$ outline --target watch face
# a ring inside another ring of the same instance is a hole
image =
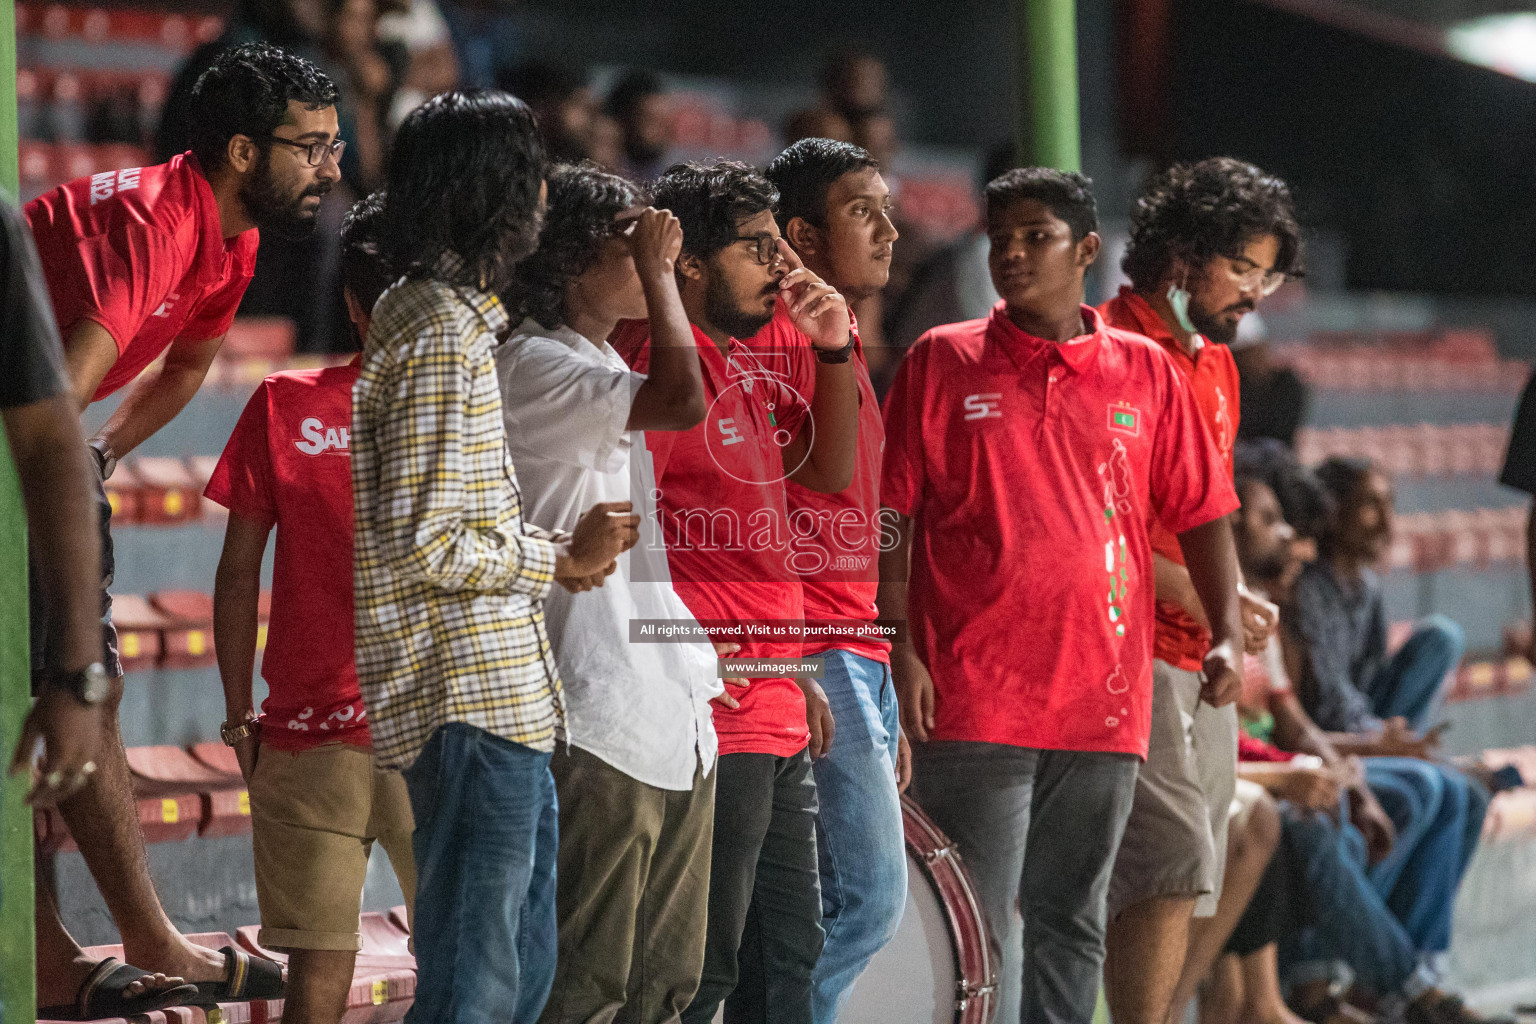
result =
[[[109,683],[108,677],[103,666],[99,663],[95,663],[85,669],[81,677],[81,698],[90,703],[97,703],[105,699],[108,693]]]

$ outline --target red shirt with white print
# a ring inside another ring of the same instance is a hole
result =
[[[657,488],[657,523],[642,523],[641,530],[658,530],[665,543],[673,587],[702,626],[737,627],[742,631],[718,633],[716,638],[741,645],[734,658],[798,658],[803,654],[798,631],[803,620],[802,586],[791,566],[803,556],[803,546],[790,534],[782,450],[800,430],[809,413],[809,404],[741,342],[731,338],[727,356],[695,326],[707,411],[704,421],[687,431],[645,431]],[[748,752],[788,756],[805,748],[809,741],[804,696],[794,680],[741,673],[752,682],[746,687],[725,684],[741,707],[733,710],[716,705],[713,714],[721,755]],[[644,320],[624,323],[609,341],[637,372],[649,368],[649,330]],[[797,631],[784,636],[753,635],[752,626],[791,626]]]
[[[818,493],[791,480],[786,482],[791,526],[802,537],[808,557],[800,575],[804,591],[805,618],[809,629],[828,628],[827,636],[812,636],[804,648],[808,657],[831,650],[844,650],[881,663],[889,663],[891,642],[871,636],[867,628],[878,618],[880,472],[885,440],[883,418],[854,320],[853,324],[854,353],[852,358],[860,399],[855,469],[849,488],[835,494]],[[783,376],[808,405],[814,397],[817,361],[809,338],[794,326],[782,301],[771,323],[746,342],[769,369]]]
[[[104,172],[63,184],[26,204],[24,212],[33,233],[62,337],[84,320],[95,320],[113,336],[119,355],[91,399],[96,402],[129,383],[171,345],[196,343],[222,337],[228,330],[254,271],[260,234],[253,228],[228,239],[223,238],[215,194],[190,151],[160,165]]]
[[[1141,336],[1107,327],[1094,309],[1082,307],[1088,333],[1060,345],[1027,335],[1012,323],[1000,302],[989,318],[938,327],[920,338],[901,365],[887,399],[882,501],[914,520],[909,593],[910,630],[935,687],[935,739],[995,742],[1032,748],[1146,754],[1150,723],[1153,580],[1148,524],[1155,515],[1177,532],[1203,524],[1237,508],[1237,499],[1200,419],[1187,382],[1159,347]]]
[[[1233,449],[1240,418],[1239,375],[1229,348],[1196,336],[1197,350],[1191,356],[1174,336],[1172,331],[1146,300],[1123,285],[1118,296],[1099,307],[1108,325],[1146,336],[1161,345],[1187,380],[1202,420],[1224,464],[1228,480],[1234,476]],[[1155,658],[1187,671],[1199,671],[1210,646],[1210,633],[1173,602],[1156,601]],[[1151,533],[1153,551],[1182,566],[1185,562],[1176,535],[1159,522],[1153,522]]]
[[[353,617],[353,513],[349,447],[353,385],[359,376],[360,356],[344,367],[275,373],[264,380],[245,407],[204,493],[240,517],[276,527],[271,616],[261,672],[270,689],[262,708],[262,744],[297,752],[337,740],[363,747],[372,746],[355,669]]]

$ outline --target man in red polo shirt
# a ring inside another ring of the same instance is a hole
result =
[[[832,1024],[861,972],[896,932],[906,900],[906,856],[897,775],[907,767],[895,690],[889,674],[889,642],[876,634],[879,536],[879,480],[885,428],[855,324],[853,363],[860,399],[854,482],[844,491],[825,495],[791,480],[788,484],[789,515],[805,552],[800,569],[808,634],[804,653],[826,661],[822,683],[834,726],[827,735],[812,734],[810,749],[818,792],[817,839],[826,939],[813,976],[813,1008],[816,1024]],[[775,159],[765,173],[780,193],[778,217],[789,245],[809,267],[851,301],[879,294],[887,282],[897,230],[889,218],[890,194],[875,159],[857,145],[809,137],[796,142]],[[813,396],[817,363],[809,340],[797,329],[782,305],[770,323],[746,343],[770,369],[781,370],[800,395]]]
[[[1149,734],[1154,600],[1148,521],[1156,516],[1178,534],[1194,585],[1211,614],[1214,645],[1204,662],[1206,700],[1230,702],[1242,685],[1236,559],[1226,515],[1238,504],[1183,378],[1154,342],[1106,326],[1096,310],[1082,305],[1083,275],[1099,253],[1095,204],[1086,178],[1033,167],[1009,171],[986,187],[989,268],[1002,300],[989,318],[936,328],[918,341],[899,370],[887,401],[882,501],[896,513],[896,545],[882,557],[880,606],[887,617],[909,617],[911,643],[896,643],[891,656],[906,728],[914,743],[913,789],[917,798],[961,848],[1003,957],[999,1019],[1086,1024],[1093,1016],[1103,963],[1107,889]]]
[[[198,391],[253,272],[260,230],[309,232],[321,197],[339,179],[336,88],[312,63],[259,43],[227,52],[200,78],[193,95],[193,149],[162,165],[105,172],[62,185],[25,206],[63,340],[71,389],[81,410],[132,383],[127,395],[90,443],[101,480],[108,478],[117,462],[172,419]],[[200,987],[193,1002],[209,1003],[281,991],[280,982],[264,985],[240,962],[244,954],[233,948],[218,953],[189,943],[177,933],[158,902],[148,872],[116,716],[122,685],[107,591],[113,576],[109,505],[98,487],[103,547],[103,662],[111,683],[100,693],[82,693],[80,698],[108,704],[105,749],[91,783],[60,807],[120,931],[128,959],[139,966],[184,978]],[[40,969],[42,1003],[73,1003],[93,964],[66,936],[55,936],[74,962]],[[47,677],[52,655],[46,650],[34,653],[34,674]],[[139,375],[164,353],[161,369]]]
[[[1179,1011],[1208,965],[1204,955],[1194,957],[1179,984],[1187,953],[1197,944],[1219,948],[1224,936],[1201,939],[1215,927],[1228,928],[1251,895],[1264,866],[1234,865],[1231,894],[1225,891],[1228,816],[1236,781],[1237,731],[1235,704],[1216,707],[1200,699],[1200,670],[1211,639],[1175,534],[1156,521],[1151,528],[1157,595],[1151,742],[1111,882],[1106,992],[1113,1017],[1124,1024],[1159,1024]],[[1230,481],[1239,416],[1238,373],[1229,349],[1242,317],[1300,268],[1300,233],[1286,184],[1254,167],[1226,157],[1173,167],[1150,183],[1133,210],[1130,243],[1122,265],[1133,283],[1100,309],[1107,324],[1151,338],[1165,350],[1186,380]],[[1273,604],[1240,591],[1248,648],[1261,650],[1278,621]],[[1215,925],[1218,898],[1235,906],[1229,923]]]
[[[641,543],[658,530],[664,539],[674,588],[697,619],[723,641],[740,643],[744,661],[801,657],[802,587],[793,566],[803,550],[792,530],[786,500],[786,477],[825,494],[845,490],[853,477],[859,394],[852,368],[848,309],[842,296],[803,266],[781,237],[773,214],[778,192],[760,174],[741,163],[675,165],[655,185],[653,204],[678,216],[684,235],[676,270],[682,299],[698,343],[708,413],[702,423],[687,431],[647,433],[657,489],[657,522],[643,524]],[[823,941],[815,832],[816,790],[807,746],[811,730],[825,736],[832,724],[823,693],[815,681],[747,668],[747,687],[726,684],[738,707],[714,709],[719,748],[705,959],[699,990],[681,1019],[689,1024],[707,1024],[725,1001],[728,1016],[790,1024],[811,1024],[811,975]],[[808,402],[738,339],[752,336],[768,324],[781,303],[818,353],[814,395]],[[643,327],[631,326],[614,345],[638,370],[647,366]]]

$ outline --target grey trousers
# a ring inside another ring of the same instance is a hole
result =
[[[1130,754],[1055,751],[977,742],[936,742],[914,746],[913,796],[957,845],[974,881],[994,942],[1001,953],[997,1024],[1091,1024],[1102,979],[1109,879],[1134,793],[1140,759]]]

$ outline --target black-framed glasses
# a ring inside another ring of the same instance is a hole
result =
[[[764,233],[752,236],[738,236],[734,241],[753,243],[755,247],[755,259],[761,266],[771,266],[780,256],[777,237]]]
[[[310,143],[300,142],[274,135],[267,135],[267,139],[295,148],[304,152],[307,165],[315,168],[322,164],[328,153],[339,162],[346,147],[346,142],[339,138],[330,142],[316,142]]]

